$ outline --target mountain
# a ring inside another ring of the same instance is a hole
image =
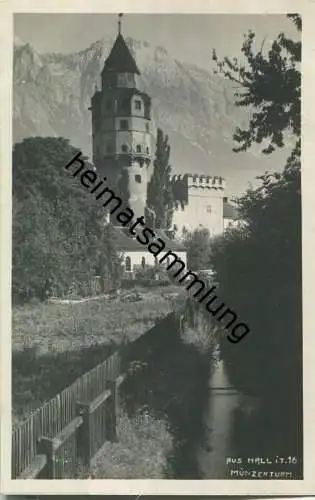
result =
[[[226,178],[228,194],[237,194],[245,189],[248,181],[253,181],[255,176],[267,170],[280,170],[283,166],[283,154],[277,158],[261,156],[258,151],[234,154],[232,150],[234,144],[232,137],[236,126],[246,127],[250,116],[248,109],[235,107],[232,84],[218,76],[192,65],[173,59],[163,47],[155,47],[146,42],[127,38],[126,42],[135,57],[142,76],[143,89],[152,97],[153,122],[155,129],[158,125],[169,135],[171,147],[171,162],[174,173],[206,173],[210,175],[221,175]],[[113,43],[113,38],[104,37],[85,50],[71,54],[40,54],[29,44],[16,39],[14,47],[13,90],[13,137],[15,143],[29,136],[63,136],[90,156],[91,152],[91,126],[90,101],[96,85],[100,88],[100,74],[105,60]]]

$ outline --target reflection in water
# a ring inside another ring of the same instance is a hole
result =
[[[231,387],[224,368],[224,362],[220,360],[212,374],[209,381],[209,399],[204,418],[204,422],[206,429],[204,441],[200,447],[198,454],[198,459],[201,477],[204,479],[221,479],[226,478],[226,458],[233,455],[233,451],[231,442],[232,438],[233,413],[240,401],[240,395]]]

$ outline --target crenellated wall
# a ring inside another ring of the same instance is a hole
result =
[[[214,176],[184,174],[186,175],[174,175],[171,180],[174,195],[176,200],[176,204],[173,219],[173,226],[176,226],[178,233],[182,233],[184,229],[191,231],[203,227],[209,229],[211,236],[222,234],[224,229],[223,224],[223,199],[225,187],[225,181],[222,177]]]

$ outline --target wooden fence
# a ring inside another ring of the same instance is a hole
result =
[[[12,438],[12,479],[30,479],[41,478],[58,479],[75,477],[78,469],[78,464],[89,466],[92,458],[105,441],[116,439],[116,420],[118,408],[118,390],[125,376],[121,374],[121,359],[119,353],[115,353],[102,363],[81,377],[74,383],[33,413],[20,427],[13,431]]]
[[[151,329],[132,343],[120,348],[120,352],[116,352],[99,365],[85,374],[51,400],[38,409],[12,433],[12,456],[11,473],[12,479],[51,479],[74,478],[78,471],[78,465],[89,467],[93,457],[106,440],[116,441],[116,420],[119,409],[119,388],[129,372],[130,363],[136,360],[151,360],[180,340],[180,313],[171,314],[159,322]],[[137,390],[141,390],[142,385],[146,381],[140,380]]]

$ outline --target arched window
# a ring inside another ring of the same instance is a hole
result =
[[[128,150],[127,145],[123,144],[121,147],[121,148],[123,152],[127,152]]]
[[[125,260],[125,270],[129,272],[131,271],[131,259],[128,255]]]
[[[146,153],[149,154],[150,152],[149,147],[146,147]]]
[[[141,145],[137,144],[139,145],[136,145],[136,150],[137,152],[141,152]]]
[[[141,264],[142,268],[145,268],[146,263],[145,258],[146,257],[142,257]]]

